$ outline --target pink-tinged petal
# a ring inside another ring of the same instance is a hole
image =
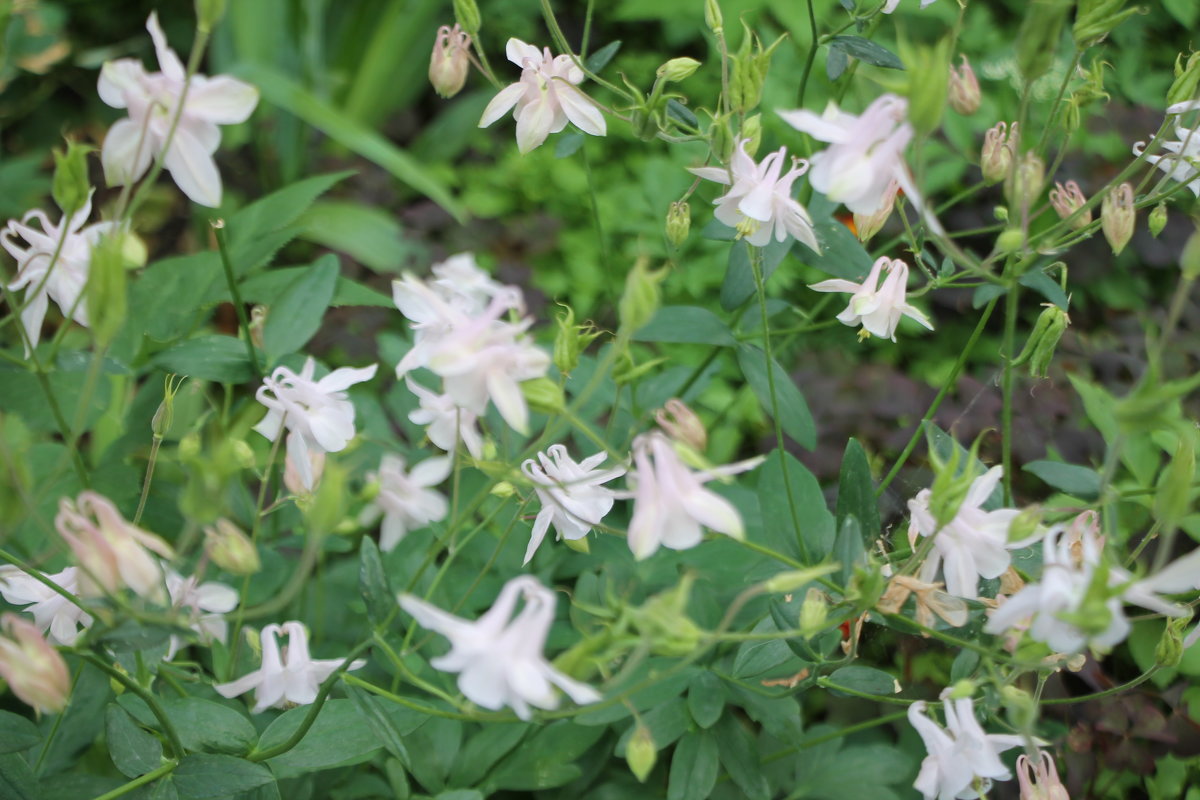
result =
[[[705,527],[739,540],[744,538],[744,528],[742,520],[735,507],[726,499],[706,489],[699,488],[684,495],[681,499],[684,507],[690,515]]]
[[[832,121],[811,111],[801,109],[792,111],[779,111],[779,116],[792,127],[802,132],[807,133],[820,141],[831,143],[843,143],[853,141],[856,137],[854,130],[838,122]]]
[[[493,370],[487,373],[487,392],[506,423],[514,430],[523,435],[528,434],[528,408],[519,384],[507,373]]]
[[[197,587],[195,591],[196,599],[196,604],[201,610],[217,613],[227,613],[233,610],[238,605],[238,593],[232,588],[223,584],[212,582],[207,582]]]
[[[606,132],[606,122],[601,110],[588,98],[575,88],[558,82],[554,86],[554,90],[567,118],[573,124],[583,132],[596,136],[604,136]]]
[[[1003,467],[998,465],[991,468],[983,475],[973,481],[963,502],[963,508],[979,508],[989,499],[999,484],[1003,476]]]
[[[841,279],[829,279],[816,284],[808,285],[810,289],[820,292],[839,292],[855,294],[862,288],[861,284],[854,283],[850,281]]]
[[[214,684],[213,688],[222,696],[230,699],[242,694],[260,685],[263,679],[263,672],[260,668],[238,679],[228,683]]]
[[[519,109],[517,115],[517,127],[516,134],[519,151],[523,154],[529,152],[542,144],[549,134],[556,121],[555,110],[548,94],[544,92],[539,98]]]
[[[687,171],[703,179],[712,181],[729,186],[731,182],[729,171],[725,168],[719,167],[697,167],[695,168],[687,168]]]
[[[127,107],[126,93],[136,93],[148,97],[142,83],[147,73],[139,60],[129,58],[105,62],[102,67],[97,87],[100,98],[107,105],[120,109]]]
[[[48,297],[45,290],[29,298],[27,293],[25,309],[20,313],[21,324],[24,329],[29,340],[25,347],[25,357],[29,358],[32,348],[36,348],[40,339],[41,329],[48,306]]]
[[[531,536],[524,557],[523,566],[528,564],[544,539],[552,519],[554,510],[552,506],[545,506],[539,512],[532,527]]]
[[[176,130],[170,146],[165,155],[164,164],[179,188],[188,198],[200,205],[213,208],[220,206],[222,190],[221,179],[213,157],[203,144],[181,125]]]
[[[378,367],[377,363],[367,367],[359,368],[342,367],[333,371],[316,383],[324,393],[343,391],[356,384],[371,380],[375,375]]]
[[[523,96],[526,88],[523,83],[518,82],[510,85],[501,90],[489,103],[485,109],[478,124],[479,128],[486,128],[506,114]]]
[[[1200,588],[1200,549],[1196,549],[1187,555],[1183,556],[1169,564],[1157,573],[1139,582],[1134,585],[1149,591],[1173,594],[1180,593]]]
[[[975,568],[971,552],[957,542],[947,547],[941,548],[944,559],[943,569],[947,592],[953,595],[970,599],[977,598],[979,575]]]
[[[186,75],[184,67],[178,56],[169,46],[159,23],[156,12],[151,12],[146,25],[153,41],[160,69],[163,74],[170,80],[182,83]]]
[[[525,59],[531,59],[539,63],[542,61],[542,52],[535,46],[526,43],[514,37],[509,39],[506,44],[506,57],[514,64],[520,67],[525,68]]]
[[[142,128],[129,117],[116,122],[109,130],[102,146],[101,159],[106,181],[109,186],[127,185],[140,179],[145,173],[151,163],[153,146],[149,132],[143,136]]]
[[[227,75],[210,77],[198,76],[194,77],[188,93],[186,104],[186,113],[219,125],[236,124],[246,121],[254,110],[259,100],[259,90],[252,85]]]

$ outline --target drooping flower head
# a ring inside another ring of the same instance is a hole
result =
[[[229,627],[223,615],[232,611],[238,605],[238,594],[232,587],[213,581],[200,583],[195,576],[185,577],[170,568],[166,573],[166,583],[172,606],[187,614],[187,625],[199,635],[201,643],[207,644],[213,641],[226,642]],[[185,643],[181,637],[172,635],[164,660],[170,660]]]
[[[809,288],[821,292],[843,292],[852,294],[849,304],[836,318],[844,324],[852,327],[861,324],[863,335],[870,334],[895,341],[895,331],[902,316],[908,316],[931,331],[933,326],[921,311],[906,301],[906,287],[909,271],[906,263],[898,259],[892,260],[885,256],[875,261],[865,281],[861,284],[841,279],[832,279],[813,284]],[[880,287],[879,278],[883,269],[887,269],[887,276]]]
[[[523,70],[520,80],[500,91],[486,107],[480,120],[479,127],[488,127],[515,106],[514,116],[517,122],[516,136],[520,153],[526,153],[542,144],[550,134],[563,130],[569,121],[582,131],[595,136],[606,135],[606,123],[600,109],[576,87],[585,77],[570,55],[553,56],[548,47],[542,50],[511,37],[506,44],[507,58]]]
[[[0,638],[0,675],[20,700],[43,713],[59,713],[66,707],[71,687],[70,674],[62,657],[46,640],[36,626],[14,614],[7,613],[0,616],[0,627],[4,631]]]
[[[0,593],[8,603],[18,606],[25,606],[24,611],[33,615],[35,624],[44,633],[48,635],[52,644],[70,646],[74,644],[81,631],[91,625],[93,618],[79,606],[28,574],[11,565],[2,565],[0,569]],[[70,594],[78,595],[78,567],[68,567],[58,573],[43,576]]]
[[[452,467],[452,459],[445,457],[434,457],[425,460],[406,471],[403,457],[388,454],[383,456],[378,473],[368,473],[368,481],[378,481],[379,491],[372,504],[365,509],[360,519],[366,525],[383,516],[380,539],[380,549],[387,552],[393,549],[408,533],[445,518],[448,512],[448,504],[445,496],[433,488],[446,479]]]
[[[974,715],[973,702],[970,698],[945,699],[943,707],[947,727],[943,729],[925,715],[927,704],[921,700],[909,706],[908,719],[921,737],[928,751],[914,785],[926,800],[949,800],[978,798],[987,792],[993,780],[1009,780],[1013,775],[1000,760],[998,753],[1025,743],[1022,737],[1013,735],[985,734]]]
[[[430,81],[437,93],[444,98],[451,98],[460,91],[465,83],[470,67],[469,50],[472,38],[456,23],[453,28],[443,25],[438,29],[428,71]]]
[[[1191,128],[1184,127],[1177,118],[1175,128],[1178,141],[1164,141],[1159,144],[1166,154],[1145,154],[1146,143],[1139,141],[1134,144],[1132,150],[1134,155],[1144,157],[1147,162],[1153,164],[1175,182],[1186,183],[1193,194],[1200,198],[1200,145],[1200,126]],[[1167,115],[1176,116],[1200,109],[1200,99],[1173,104],[1167,108]]]
[[[626,469],[620,466],[604,469],[598,468],[608,455],[600,452],[577,463],[568,454],[565,446],[558,444],[550,447],[546,453],[537,453],[537,461],[528,458],[521,466],[522,471],[534,484],[534,488],[542,507],[535,520],[523,563],[528,563],[542,542],[549,527],[553,523],[559,539],[582,540],[608,513],[614,504],[615,492],[601,485],[624,474]]]
[[[410,412],[409,420],[415,424],[426,427],[426,435],[432,444],[449,453],[453,453],[460,442],[474,459],[483,458],[483,438],[477,426],[478,415],[467,409],[459,407],[449,395],[436,393],[415,382],[410,375],[405,375],[406,386],[419,400],[419,407]]]
[[[311,453],[321,454],[342,451],[355,435],[355,409],[345,392],[351,385],[372,379],[378,366],[374,364],[365,368],[338,368],[319,380],[314,380],[315,360],[309,356],[299,374],[286,367],[277,367],[271,375],[264,378],[255,398],[268,409],[268,413],[253,429],[274,442],[284,427],[289,431],[287,442],[288,459],[303,486],[310,491],[316,483]]]
[[[783,242],[790,236],[800,241],[816,252],[820,252],[820,246],[812,227],[812,221],[806,209],[790,195],[796,179],[808,171],[808,161],[793,158],[791,169],[786,173],[781,172],[788,156],[785,147],[768,155],[758,164],[746,152],[747,139],[739,141],[728,168],[716,167],[688,168],[699,177],[729,186],[728,191],[714,201],[716,219],[735,229],[753,246],[762,247],[773,239]]]
[[[532,707],[550,710],[558,707],[559,698],[553,687],[561,688],[575,702],[581,704],[596,702],[602,698],[596,690],[554,669],[543,655],[544,644],[553,621],[556,602],[555,594],[531,576],[523,575],[509,580],[502,589],[493,606],[476,621],[469,621],[451,614],[413,595],[401,594],[398,599],[401,607],[423,626],[447,637],[452,645],[449,652],[431,660],[431,666],[458,675],[458,687],[467,698],[481,707],[494,710],[509,706],[522,719],[530,719]],[[524,604],[520,612],[513,616],[517,602],[523,598]]]
[[[188,86],[184,64],[168,45],[155,13],[151,13],[146,24],[155,46],[160,72],[148,73],[138,59],[126,58],[104,63],[98,83],[99,98],[111,107],[128,110],[129,116],[115,123],[104,140],[101,157],[108,185],[125,185],[140,179],[154,159],[162,155],[163,164],[185,195],[202,206],[219,207],[222,193],[221,179],[213,158],[221,137],[218,126],[245,122],[258,103],[258,89],[230,76],[193,75]],[[168,142],[172,122],[182,100],[183,106],[177,127]]]

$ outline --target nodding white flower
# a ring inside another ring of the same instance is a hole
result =
[[[1008,533],[1012,522],[1020,512],[1014,509],[983,510],[983,506],[1002,479],[1003,467],[995,466],[973,481],[954,518],[939,529],[929,507],[931,491],[926,488],[908,503],[911,518],[909,536],[934,536],[934,550],[924,564],[918,577],[924,582],[931,583],[943,561],[946,589],[949,594],[967,598],[976,598],[979,578],[996,578],[1006,571],[1011,561],[1009,550],[1026,545],[1031,540],[1008,542]]]
[[[763,461],[763,457],[700,471],[689,470],[664,433],[655,431],[638,436],[633,443],[633,469],[628,478],[634,505],[627,535],[630,549],[638,560],[649,557],[661,546],[678,550],[691,548],[702,541],[702,527],[739,539],[744,538],[744,526],[739,513],[729,501],[704,487],[704,483],[715,478],[733,475],[756,467]]]
[[[562,444],[550,446],[546,453],[537,453],[537,461],[528,458],[521,466],[522,471],[535,485],[535,490],[542,507],[535,520],[524,560],[525,565],[529,562],[542,542],[549,527],[552,522],[560,539],[577,540],[584,538],[612,509],[616,493],[601,485],[626,473],[622,466],[601,470],[599,466],[607,456],[603,451],[576,463]]]
[[[63,711],[67,704],[71,687],[70,674],[62,657],[46,640],[36,626],[12,613],[5,613],[0,618],[0,626],[5,634],[0,636],[0,675],[18,698],[40,712],[55,713]]]
[[[446,452],[453,453],[460,441],[474,459],[483,459],[483,438],[477,427],[478,415],[467,409],[459,407],[449,395],[436,393],[413,381],[410,375],[405,375],[405,381],[410,391],[418,397],[420,407],[409,413],[409,420],[415,424],[426,426],[426,435],[433,444]]]
[[[943,709],[946,720],[946,730],[940,727],[925,715],[927,704],[919,700],[908,707],[908,719],[925,744],[928,754],[924,760],[914,786],[928,800],[948,800],[978,798],[987,792],[993,780],[1010,780],[1012,775],[999,758],[999,753],[1024,744],[1024,738],[1015,735],[985,734],[974,715],[973,702],[970,698],[945,699]]]
[[[577,704],[597,702],[602,698],[596,690],[559,672],[543,656],[543,647],[554,618],[556,595],[531,576],[522,575],[511,579],[505,584],[492,607],[476,621],[467,621],[412,595],[403,594],[398,597],[401,607],[421,625],[447,637],[452,645],[449,652],[430,661],[431,665],[440,670],[458,674],[458,687],[467,698],[481,707],[494,710],[509,706],[522,720],[531,718],[531,706],[549,710],[559,707],[559,697],[552,687],[558,686]],[[521,612],[512,617],[519,598],[525,600]]]
[[[886,0],[886,1],[882,9],[881,8],[882,13],[889,14],[893,13],[899,4],[900,0]],[[921,0],[920,7],[923,9],[934,2],[936,0]]]
[[[785,174],[781,174],[787,155],[785,147],[766,156],[761,163],[756,163],[746,152],[747,138],[738,143],[728,168],[716,167],[688,168],[699,177],[729,186],[729,190],[714,201],[716,218],[724,224],[734,228],[753,246],[763,247],[773,239],[781,242],[792,236],[816,252],[820,252],[820,246],[813,230],[811,218],[805,208],[791,196],[792,186],[796,179],[808,171],[808,161],[792,158],[792,168]]]
[[[452,97],[460,91],[465,83],[469,71],[470,63],[469,50],[472,38],[456,24],[452,27],[442,25],[438,30],[428,72],[430,81],[437,93],[444,98]]]
[[[91,626],[93,618],[79,606],[25,572],[12,565],[2,565],[0,569],[0,593],[8,603],[17,606],[25,606],[24,611],[33,615],[35,623],[43,633],[48,633],[50,641],[54,644],[72,647],[82,630]],[[43,576],[70,594],[78,595],[78,567],[68,567],[58,573]]]
[[[1016,765],[1020,791],[1020,800],[1071,800],[1059,777],[1053,756],[1043,750],[1038,750],[1036,763],[1024,754],[1018,756]]]
[[[1131,149],[1135,156],[1143,156],[1147,162],[1155,165],[1171,179],[1180,183],[1186,183],[1195,196],[1200,197],[1200,169],[1196,166],[1200,161],[1200,126],[1191,128],[1185,127],[1177,121],[1175,128],[1178,141],[1160,141],[1160,145],[1168,154],[1162,155],[1144,155],[1147,143],[1140,141],[1135,143]],[[1186,101],[1167,107],[1167,115],[1179,115],[1200,109],[1200,101]]]
[[[223,615],[232,611],[238,605],[238,594],[232,587],[218,582],[199,583],[194,576],[184,577],[174,570],[166,569],[166,585],[173,606],[188,613],[188,626],[198,634],[202,643],[207,644],[215,640],[225,644],[227,639],[228,625]],[[181,637],[172,635],[164,660],[170,660],[186,643]]]
[[[394,455],[384,455],[378,473],[368,473],[368,480],[379,482],[379,492],[372,505],[363,510],[360,520],[366,526],[383,516],[379,547],[385,552],[392,550],[409,532],[445,518],[448,512],[447,500],[442,494],[432,489],[446,479],[452,467],[452,459],[445,457],[436,457],[427,459],[406,472],[404,458]]]
[[[1102,569],[1103,539],[1097,535],[1097,529],[1081,515],[1065,533],[1062,525],[1051,528],[1044,541],[1043,569],[1039,582],[1028,584],[992,613],[984,629],[987,633],[1000,634],[1018,627],[1026,627],[1031,638],[1044,643],[1060,653],[1076,653],[1090,647],[1106,652],[1125,639],[1132,628],[1122,608],[1125,601],[1170,616],[1184,616],[1187,610],[1159,597],[1159,592],[1176,593],[1200,587],[1200,549],[1176,560],[1155,575],[1135,581],[1130,573],[1114,564]],[[1079,620],[1094,583],[1106,571],[1108,595],[1103,602],[1107,620],[1094,613],[1088,613],[1090,629],[1079,626]]]
[[[184,65],[168,45],[155,13],[151,13],[146,26],[153,40],[161,72],[148,73],[138,59],[126,58],[104,63],[98,83],[99,96],[108,106],[128,110],[129,116],[115,123],[106,135],[100,156],[108,185],[126,185],[139,179],[147,170],[152,160],[161,155],[165,167],[185,195],[202,206],[219,207],[222,193],[221,179],[213,158],[221,137],[218,126],[245,122],[259,101],[257,88],[227,75],[211,77],[192,75],[189,86]],[[172,136],[170,129],[181,100],[184,104]]]
[[[592,100],[575,87],[586,77],[569,55],[553,56],[548,47],[543,50],[510,37],[506,47],[507,58],[523,70],[520,80],[500,91],[486,107],[480,120],[479,127],[488,127],[515,106],[516,132],[519,152],[526,153],[542,144],[550,134],[563,130],[569,121],[582,131],[591,135],[602,136],[606,134],[606,124],[602,113]]]
[[[299,374],[286,367],[277,367],[271,375],[264,378],[255,398],[268,409],[268,413],[253,429],[272,441],[276,440],[284,426],[289,432],[287,439],[287,457],[304,488],[311,491],[316,482],[312,466],[311,452],[324,453],[341,451],[355,436],[355,410],[345,391],[351,385],[373,379],[377,368],[374,364],[364,368],[338,368],[319,380],[314,381],[315,361],[309,356]]]
[[[42,324],[51,298],[58,305],[63,315],[86,327],[89,323],[86,299],[82,296],[89,276],[91,252],[102,236],[114,229],[117,223],[103,222],[83,227],[91,213],[91,192],[87,201],[69,220],[65,218],[56,226],[51,223],[46,213],[38,209],[27,212],[20,221],[10,220],[0,234],[0,244],[17,262],[17,277],[7,286],[11,290],[25,289],[24,308],[20,316],[20,323],[27,335],[26,358],[39,342]],[[62,245],[51,271],[51,261],[61,239]],[[31,220],[39,223],[40,231],[31,225]]]
[[[809,288],[821,292],[841,292],[853,294],[850,303],[836,318],[844,324],[852,327],[861,324],[860,336],[873,335],[895,341],[895,331],[902,316],[908,316],[931,331],[933,326],[921,311],[906,301],[906,287],[909,271],[907,264],[899,259],[892,260],[884,256],[875,262],[864,282],[860,284],[841,279],[832,279],[813,284]],[[887,276],[880,287],[879,278],[883,269],[887,269]]]
[[[74,501],[62,497],[55,520],[56,529],[71,548],[81,568],[76,575],[80,592],[85,596],[93,596],[106,592],[111,593],[127,587],[139,595],[158,602],[165,602],[164,573],[158,557],[170,559],[175,554],[166,542],[126,521],[110,500],[92,491],[84,491]]]
[[[279,624],[269,624],[261,630],[262,662],[260,668],[232,682],[214,685],[214,689],[225,698],[232,698],[254,689],[255,697],[254,713],[259,713],[270,707],[284,708],[287,704],[306,705],[314,702],[322,683],[343,664],[345,659],[311,659],[307,632],[303,624],[296,620]],[[347,671],[359,669],[367,662],[363,659],[357,659],[348,664]],[[287,633],[288,641],[282,655],[277,638]]]

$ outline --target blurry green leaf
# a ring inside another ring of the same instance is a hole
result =
[[[254,378],[254,371],[249,361],[245,346],[237,337],[215,334],[211,334],[183,341],[160,353],[153,359],[153,363],[171,372],[199,379],[232,384],[246,383]]]
[[[836,669],[829,678],[831,682],[843,687],[870,694],[886,696],[894,694],[896,690],[896,681],[890,674],[874,668],[858,665],[852,665]],[[837,694],[837,690],[830,688],[831,693]]]
[[[26,761],[19,755],[15,753],[0,755],[0,796],[7,800],[40,800],[40,794],[37,780]]]
[[[366,726],[371,730],[389,753],[405,763],[409,763],[409,756],[400,733],[382,708],[379,699],[354,686],[347,685],[345,689],[348,697],[358,709]]]
[[[393,215],[382,210],[357,203],[341,201],[322,201],[316,203],[296,221],[296,225],[302,229],[301,238],[347,254],[356,261],[377,272],[395,273],[400,271],[409,248],[403,240],[401,227]]]
[[[294,114],[349,149],[381,166],[398,179],[431,199],[452,215],[460,223],[465,222],[465,212],[442,183],[406,153],[374,131],[362,125],[316,96],[289,77],[274,69],[260,64],[245,64],[233,71],[258,87],[266,100]]]
[[[981,308],[994,299],[1002,296],[1007,292],[1007,288],[1003,285],[991,283],[985,283],[976,287],[972,295],[972,308],[977,309]]]
[[[868,543],[873,541],[863,536],[861,523],[855,515],[851,514],[840,518],[833,548],[833,559],[841,566],[837,576],[838,583],[844,586],[848,585],[856,565],[865,563],[865,556]]]
[[[685,125],[698,129],[700,126],[699,120],[695,115],[688,107],[674,97],[667,100],[666,110],[668,116]]]
[[[1193,0],[1163,0],[1163,4],[1167,11],[1185,28],[1192,29],[1200,19],[1200,5]]]
[[[656,748],[660,750],[672,744],[691,728],[691,719],[686,702],[682,697],[676,697],[641,715],[640,721],[649,731]],[[637,728],[637,721],[628,726],[618,741],[615,752],[618,757],[626,758],[627,747]]]
[[[189,751],[201,751],[232,755],[248,752],[257,740],[258,735],[252,722],[242,713],[235,709],[216,702],[194,697],[170,698],[163,702],[164,709],[179,734],[184,745]]]
[[[728,714],[723,716],[714,731],[718,743],[720,762],[728,772],[733,781],[745,794],[749,800],[770,800],[771,790],[763,773],[755,737],[734,714]]]
[[[1022,275],[1018,282],[1022,285],[1033,289],[1041,294],[1048,300],[1063,310],[1068,310],[1068,299],[1060,284],[1044,272],[1040,270],[1033,270]]]
[[[26,718],[8,711],[0,711],[0,754],[23,751],[38,743],[42,738],[35,725]]]
[[[363,538],[360,548],[359,591],[366,604],[368,615],[373,623],[378,626],[387,619],[396,606],[394,595],[389,588],[379,549],[374,540],[368,536]]]
[[[124,709],[115,704],[110,704],[105,712],[106,738],[109,753],[117,769],[127,777],[134,778],[158,768],[162,762],[163,750],[161,742],[154,736],[139,727]]]
[[[1039,460],[1024,465],[1023,469],[1037,476],[1050,486],[1077,497],[1087,498],[1098,496],[1100,488],[1100,475],[1093,469],[1087,467],[1044,460]]]
[[[255,240],[261,238],[264,233],[278,231],[295,224],[317,199],[336,184],[355,173],[349,170],[314,176],[290,184],[250,203],[237,211],[228,220],[230,243],[235,255],[244,255],[250,251]],[[244,274],[245,265],[237,263],[240,259],[236,257],[234,267],[239,269],[239,274]]]
[[[833,37],[829,42],[830,47],[839,50],[864,62],[871,65],[890,69],[901,70],[905,69],[903,63],[898,56],[880,45],[868,39],[853,35],[839,35]]]
[[[750,259],[750,246],[742,239],[734,243],[731,248],[727,269],[721,289],[720,301],[723,309],[731,311],[739,307],[755,294],[756,286]],[[772,239],[761,251],[762,282],[765,287],[769,279],[792,248],[793,240],[789,238],[782,243]]]
[[[172,775],[172,780],[181,800],[206,800],[224,798],[274,783],[275,778],[267,767],[228,755],[193,754],[184,757]]]
[[[849,64],[849,57],[844,49],[831,47],[827,52],[826,63],[826,71],[827,77],[831,82],[837,80],[845,71]]]
[[[764,512],[763,527],[768,546],[799,558],[801,553],[797,540],[802,537],[811,563],[818,563],[830,552],[835,538],[835,518],[828,510],[819,482],[809,470],[789,453],[777,448],[769,454],[765,463],[759,468],[758,495]],[[784,460],[800,528],[796,530],[793,524],[784,477]]]
[[[711,728],[720,717],[725,704],[725,692],[721,680],[711,672],[706,670],[697,674],[688,687],[687,701],[689,710],[694,721],[702,728]]]
[[[327,254],[320,258],[298,278],[270,309],[263,330],[263,345],[269,359],[274,361],[284,354],[301,351],[318,329],[332,298],[340,266],[335,255]]]
[[[667,796],[668,800],[705,800],[713,790],[717,780],[719,752],[716,737],[709,731],[692,732],[684,737],[676,747],[671,759]]]
[[[448,780],[451,785],[476,785],[498,761],[517,747],[532,726],[524,723],[494,723],[485,726],[467,740],[451,769]]]
[[[749,344],[742,344],[737,349],[737,358],[740,369],[768,415],[773,414],[773,408],[777,404],[780,425],[785,433],[805,449],[814,449],[816,442],[815,426],[803,394],[787,372],[773,359],[768,367],[766,355],[763,351]],[[776,404],[772,403],[771,382],[768,376],[768,369],[773,373]]]
[[[364,724],[362,716],[351,700],[334,699],[327,701],[303,739],[292,749],[268,761],[279,777],[288,777],[338,766],[357,764],[371,759],[383,746],[372,729]],[[258,750],[266,750],[284,742],[297,730],[310,709],[302,705],[282,713],[263,732],[258,745]]]
[[[951,665],[950,678],[951,684],[969,678],[974,672],[980,661],[980,654],[976,651],[968,649],[961,649]]]
[[[690,306],[666,306],[659,309],[649,322],[635,333],[634,339],[638,341],[654,342],[710,344],[720,346],[733,346],[737,344],[726,323],[713,313],[705,308]]]
[[[440,14],[449,13],[449,3],[424,2],[385,3],[375,7],[380,10],[354,15],[369,25],[365,31],[349,31],[343,37],[349,40],[347,50],[347,95],[341,113],[364,126],[379,128],[396,111],[411,107],[421,94],[430,92],[430,86],[425,77],[433,36]],[[416,76],[410,80],[398,80],[397,76]],[[334,17],[334,7],[330,6],[329,15]]]
[[[499,789],[523,790],[531,791],[564,785],[580,775],[581,769],[573,763],[605,733],[607,728],[582,726],[568,720],[553,723],[539,731],[500,763],[488,777],[482,789],[489,794]]]
[[[622,46],[621,40],[615,40],[595,51],[586,58],[585,65],[590,72],[598,74],[610,63]]]
[[[565,132],[555,140],[555,157],[560,159],[569,157],[578,151],[584,145],[584,134],[573,130]]]
[[[248,278],[240,284],[239,291],[245,303],[273,305],[308,267],[294,267],[274,268]],[[394,303],[389,296],[342,276],[338,275],[330,307],[355,306],[368,306],[394,308]]]
[[[851,438],[848,442],[843,457],[839,477],[836,513],[839,528],[846,517],[852,515],[858,520],[864,541],[869,545],[879,536],[881,525],[874,485],[866,452],[856,439]]]

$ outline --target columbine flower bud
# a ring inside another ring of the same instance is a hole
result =
[[[653,271],[648,268],[645,258],[638,260],[627,276],[623,293],[618,305],[621,332],[631,334],[649,322],[661,306],[661,294],[660,285],[666,276],[665,270]]]
[[[452,0],[456,19],[456,25],[471,36],[476,36],[481,26],[481,16],[475,0]]]
[[[562,413],[565,408],[563,389],[554,381],[548,378],[543,377],[524,381],[520,383],[520,389],[531,410],[538,412],[551,414]]]
[[[1150,213],[1148,217],[1148,228],[1152,236],[1157,238],[1167,224],[1168,218],[1168,214],[1165,202],[1157,205]]]
[[[1016,208],[1028,209],[1041,194],[1044,178],[1045,164],[1033,151],[1028,151],[1010,174],[1005,186],[1005,194],[1010,204]]]
[[[799,618],[799,628],[805,638],[811,638],[824,630],[827,622],[829,605],[825,593],[815,587],[808,590],[802,603]]]
[[[987,131],[981,154],[981,168],[985,182],[995,183],[1006,179],[1009,174],[1015,150],[1020,140],[1019,124],[1015,122],[1009,125],[1003,121]]]
[[[262,567],[257,549],[248,537],[233,523],[227,519],[219,518],[214,527],[205,527],[205,551],[209,559],[220,568],[234,575],[248,575],[258,573]]]
[[[974,72],[965,55],[961,55],[962,62],[960,69],[950,65],[949,72],[948,99],[951,106],[957,113],[964,115],[972,115],[978,110],[981,100],[981,93],[978,81]]]
[[[1187,59],[1186,64],[1182,63],[1183,57],[1182,53],[1177,56],[1174,68],[1175,79],[1167,94],[1167,104],[1171,105],[1195,99],[1200,92],[1200,52],[1192,52]]]
[[[860,241],[867,242],[881,229],[893,212],[895,200],[899,189],[898,181],[893,179],[884,193],[884,201],[882,206],[872,214],[866,215],[855,213],[853,218],[856,234]]]
[[[1056,181],[1055,188],[1050,191],[1049,195],[1052,206],[1061,219],[1068,219],[1086,204],[1086,199],[1077,183],[1073,181],[1069,181],[1065,184]],[[1071,219],[1070,227],[1077,230],[1087,226],[1092,220],[1092,214],[1090,209]]]
[[[71,683],[69,672],[61,655],[46,641],[37,626],[12,613],[5,613],[0,620],[5,635],[0,637],[0,673],[15,695],[25,703],[43,713],[59,713],[66,707]]]
[[[773,52],[782,41],[784,37],[778,39],[765,50],[756,34],[743,22],[744,36],[738,52],[732,59],[732,69],[730,81],[730,100],[732,108],[739,112],[745,112],[757,106],[761,99],[762,90]]]
[[[704,11],[704,16],[706,25],[714,34],[723,32],[723,16],[719,4],[716,0],[705,0]]]
[[[197,20],[197,26],[201,31],[208,32],[221,20],[225,12],[227,0],[196,0],[195,5]]]
[[[1007,538],[1008,543],[1019,542],[1030,538],[1041,524],[1043,511],[1040,505],[1033,505],[1021,510],[1010,523]]]
[[[1015,686],[1010,685],[1003,687],[1000,691],[1001,698],[1006,710],[1009,721],[1017,730],[1027,730],[1035,724],[1038,717],[1038,704],[1028,692]]]
[[[52,197],[68,219],[85,206],[91,196],[91,188],[88,178],[87,154],[95,148],[68,140],[66,152],[54,151],[55,169],[52,184]]]
[[[685,201],[676,201],[671,204],[667,215],[665,228],[667,241],[674,247],[678,248],[686,241],[690,228],[690,205]]]
[[[1133,233],[1136,217],[1134,206],[1133,186],[1127,182],[1111,190],[1102,200],[1101,220],[1103,232],[1115,255],[1120,253],[1128,243]]]
[[[778,593],[788,593],[793,592],[816,580],[837,570],[837,566],[826,565],[800,570],[795,570],[780,572],[765,581],[761,584],[763,591],[769,594]]]
[[[639,720],[631,737],[626,747],[626,760],[632,773],[640,783],[644,783],[652,770],[657,758],[657,748],[649,728]]]
[[[1179,666],[1184,651],[1183,642],[1183,630],[1191,620],[1191,614],[1185,617],[1168,618],[1165,628],[1155,651],[1155,663],[1159,668],[1172,669]]]
[[[1020,800],[1071,800],[1058,775],[1053,757],[1044,751],[1039,750],[1036,764],[1023,754],[1018,757],[1016,765],[1020,791]]]
[[[698,452],[703,453],[707,446],[707,432],[699,417],[680,399],[672,398],[665,403],[664,407],[656,412],[655,417],[658,424],[672,439],[685,445]]]
[[[1186,279],[1194,280],[1200,277],[1200,227],[1188,238],[1180,257],[1180,269]]]
[[[470,68],[469,51],[471,37],[456,24],[453,28],[444,25],[438,29],[431,57],[428,74],[430,81],[438,95],[444,98],[451,98],[460,91],[465,83]]]
[[[174,419],[174,402],[175,396],[187,377],[170,374],[164,380],[164,398],[152,418],[151,427],[154,438],[161,440],[172,426]]]
[[[761,114],[756,114],[748,116],[742,124],[740,137],[739,138],[745,142],[744,147],[746,154],[753,158],[756,154],[762,139],[762,123]]]
[[[1039,317],[1022,351],[1013,362],[1013,366],[1019,366],[1028,362],[1031,376],[1038,378],[1046,377],[1049,363],[1052,359],[1057,345],[1070,322],[1069,316],[1057,306],[1048,304]]]
[[[687,57],[672,58],[660,66],[657,71],[657,76],[667,82],[679,82],[689,77],[697,70],[701,63],[695,59]]]

